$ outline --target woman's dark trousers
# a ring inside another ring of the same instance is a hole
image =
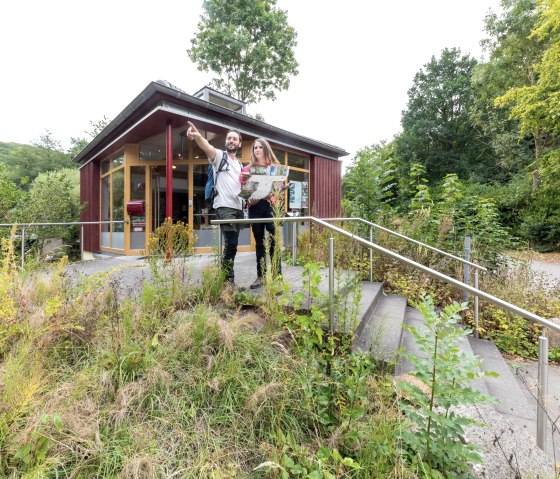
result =
[[[268,223],[256,223],[251,225],[253,235],[255,240],[256,246],[257,274],[258,277],[262,277],[264,272],[263,265],[265,258],[266,251],[265,244],[265,231],[268,231],[270,239],[269,244],[269,252],[271,260],[274,258],[275,244],[275,227],[273,222]],[[262,199],[255,204],[249,207],[249,219],[262,218],[273,218],[273,211],[271,205],[266,199]],[[278,257],[278,267],[276,270],[278,274],[281,274],[281,263]]]

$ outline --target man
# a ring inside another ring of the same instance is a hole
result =
[[[214,166],[214,176],[217,195],[214,200],[213,206],[216,212],[216,218],[220,220],[233,219],[243,219],[242,199],[238,196],[241,190],[240,176],[242,165],[235,155],[241,147],[242,137],[238,131],[232,130],[228,131],[225,142],[225,152],[212,146],[189,120],[187,134],[188,138],[195,141],[200,148],[205,152],[209,161]],[[226,280],[232,284],[234,283],[234,262],[237,251],[239,233],[242,224],[221,224],[224,241],[224,250],[222,258],[222,267]]]

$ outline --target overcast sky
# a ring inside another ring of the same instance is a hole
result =
[[[197,71],[186,54],[200,17],[202,0],[136,1],[120,0],[87,2],[52,0],[8,1],[1,2],[0,57],[3,67],[0,76],[0,141],[30,143],[47,129],[68,148],[70,137],[85,137],[91,120],[96,121],[105,116],[113,120],[151,81],[163,79],[192,94],[208,82],[212,76]],[[383,140],[390,140],[400,129],[400,119],[414,75],[433,55],[438,56],[444,47],[456,47],[480,60],[482,53],[479,43],[484,36],[483,21],[489,9],[498,10],[499,0],[343,0],[277,0],[278,7],[287,10],[289,22],[298,32],[296,58],[300,64],[299,75],[293,78],[289,90],[278,94],[277,101],[248,106],[249,114],[261,113],[269,124],[343,148],[350,153],[345,163],[361,148]]]

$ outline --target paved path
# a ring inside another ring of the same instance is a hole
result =
[[[556,263],[549,263],[535,260],[531,260],[530,265],[531,269],[537,273],[539,273],[546,277],[550,286],[559,287],[560,283],[560,264]]]
[[[135,295],[140,292],[143,282],[151,276],[149,265],[145,262],[145,257],[137,256],[114,256],[102,255],[102,259],[80,263],[71,264],[68,268],[69,274],[77,276],[82,275],[89,276],[96,273],[115,271],[110,277],[120,293],[126,295]],[[245,252],[237,254],[234,266],[236,287],[248,288],[256,278],[256,257],[254,252]],[[184,261],[187,269],[191,272],[193,281],[199,281],[204,268],[217,261],[216,255],[210,254],[204,255],[194,255],[184,259],[178,259],[174,261]],[[293,266],[284,262],[282,268],[283,276],[293,291],[302,289],[305,283],[303,276],[303,266]],[[328,270],[322,268],[321,273],[322,278],[319,288],[324,294],[328,294]],[[335,281],[335,292],[339,285]]]

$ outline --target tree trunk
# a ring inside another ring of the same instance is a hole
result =
[[[538,128],[534,129],[533,133],[535,144],[535,166],[532,175],[532,191],[534,194],[538,187],[540,178],[540,158],[542,151],[543,146],[542,141],[540,137]]]

